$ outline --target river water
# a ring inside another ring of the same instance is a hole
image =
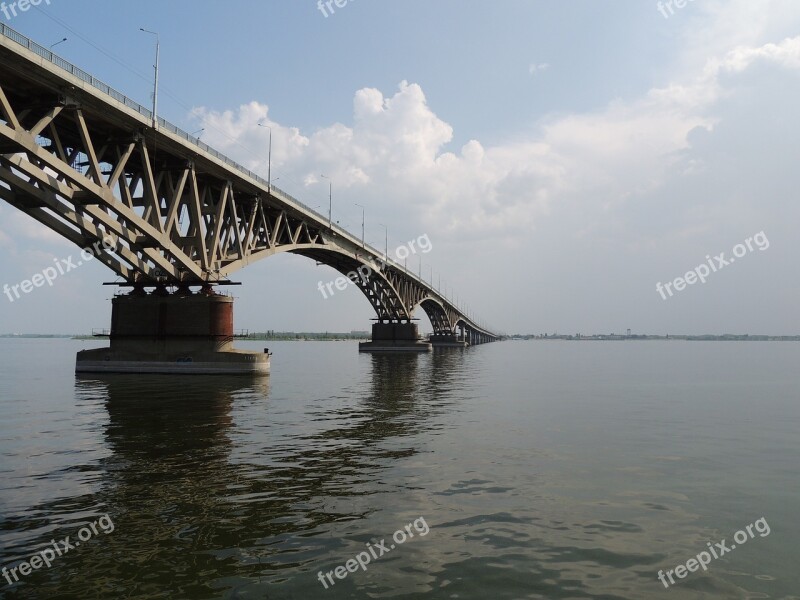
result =
[[[800,598],[800,523],[800,343],[603,342],[506,342],[416,356],[360,356],[353,342],[243,342],[239,347],[258,349],[268,344],[273,352],[272,376],[263,380],[134,376],[74,377],[74,354],[94,341],[0,339],[0,557],[2,598],[327,599],[347,598],[572,599],[723,599]],[[662,583],[657,572],[675,569],[723,539],[729,550],[706,567]],[[54,546],[62,553],[34,569],[33,554]],[[733,542],[740,529],[747,543]],[[33,565],[22,575],[20,561]]]

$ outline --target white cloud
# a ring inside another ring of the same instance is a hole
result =
[[[537,73],[548,69],[551,66],[547,63],[531,63],[529,66],[529,74],[534,75]]]
[[[685,69],[696,63],[699,56],[701,61],[709,57],[723,55],[737,47],[747,47],[756,48],[773,41],[797,35],[797,24],[800,19],[800,4],[793,0],[704,0],[692,3],[690,13],[687,8],[674,18],[681,18],[679,22],[671,21],[674,26],[685,20],[686,26],[680,30],[678,46],[681,50],[676,56],[675,67]]]
[[[4,222],[6,230],[13,233],[14,239],[26,238],[38,244],[44,243],[60,247],[70,247],[71,243],[59,234],[43,225],[27,215],[17,210],[12,210],[8,215],[4,217]]]
[[[545,120],[535,132],[523,139],[486,147],[474,139],[455,152],[444,150],[453,138],[453,128],[432,111],[420,86],[402,81],[396,94],[386,98],[378,89],[364,88],[355,93],[352,127],[338,122],[304,136],[296,129],[271,122],[276,140],[273,168],[317,192],[320,172],[332,177],[338,190],[347,189],[350,196],[380,198],[383,212],[413,207],[421,222],[435,222],[440,229],[465,235],[500,236],[525,235],[558,205],[571,202],[603,211],[625,203],[630,197],[658,188],[689,145],[689,134],[699,128],[711,131],[716,123],[712,108],[726,92],[720,76],[740,73],[760,59],[790,68],[800,68],[800,37],[758,47],[738,47],[719,58],[709,59],[696,76],[650,90],[642,99],[626,102],[616,101],[593,113],[559,115]],[[194,111],[204,126],[224,131],[235,143],[220,139],[223,150],[237,152],[239,146],[264,147],[265,134],[253,125],[268,116],[268,107],[254,102],[232,112]],[[251,160],[249,166],[260,169],[264,162]]]

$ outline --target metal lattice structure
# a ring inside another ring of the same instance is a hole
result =
[[[0,198],[79,246],[95,248],[95,256],[131,286],[205,286],[225,283],[232,274],[256,261],[284,251],[306,256],[350,276],[372,305],[380,322],[410,322],[417,306],[426,311],[436,335],[453,335],[459,328],[475,343],[498,339],[427,283],[295,199],[161,118],[154,121],[150,111],[9,28],[0,24]]]

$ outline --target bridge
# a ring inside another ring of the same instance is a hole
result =
[[[473,319],[432,285],[285,192],[62,58],[12,29],[0,23],[0,198],[93,255],[116,274],[130,293],[113,298],[111,348],[78,354],[77,370],[185,371],[268,370],[269,357],[232,349],[233,299],[216,293],[213,288],[232,284],[231,276],[249,264],[283,252],[301,255],[339,271],[361,290],[376,313],[371,342],[361,344],[361,351],[427,351],[433,346],[475,345],[498,340],[500,336]],[[429,341],[420,340],[413,313],[421,306],[434,329]]]

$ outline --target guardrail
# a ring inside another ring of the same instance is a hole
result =
[[[0,33],[46,60],[135,111],[144,117],[152,120],[153,112],[120,92],[22,34],[4,24],[0,23]],[[158,126],[190,143],[265,187],[270,193],[277,192],[291,203],[295,204],[314,215],[324,223],[328,218],[278,187],[271,184],[260,176],[173,124],[160,117],[156,117]],[[355,240],[349,232],[331,223],[331,229],[342,235],[349,237]],[[381,256],[381,252],[367,245],[366,249],[377,256]],[[403,268],[392,260],[385,261],[397,268]]]
[[[4,24],[0,23],[0,33],[51,63],[55,65],[137,112],[148,119],[152,119],[153,115],[152,111],[126,96],[120,92],[22,34]],[[159,126],[189,142],[245,175],[257,181],[271,191],[273,189],[291,201],[310,211],[324,221],[326,218],[286,192],[274,186],[255,173],[209,146],[180,128],[158,116],[157,121]]]
[[[0,34],[24,47],[44,59],[85,82],[148,119],[154,118],[152,111],[135,101],[22,34],[0,22]],[[157,116],[157,125],[190,143],[265,187],[271,193],[276,190],[285,199],[317,217],[323,223],[329,219],[323,215],[281,189],[271,184],[255,173],[209,146],[202,141],[162,118]],[[365,245],[361,247],[383,262],[407,274],[435,292],[446,302],[455,307],[454,303],[449,300],[431,284],[427,284],[423,279],[371,246]],[[350,239],[351,242],[358,244],[358,240],[344,229],[331,223],[330,227],[331,231]]]

